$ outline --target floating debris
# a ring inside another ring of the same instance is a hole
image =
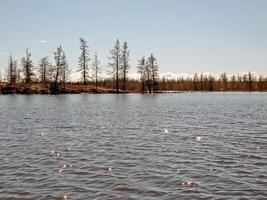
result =
[[[166,129],[164,131],[166,134],[170,132],[168,131],[170,130]]]
[[[112,169],[110,166],[108,169],[111,173]]]
[[[260,148],[258,145],[257,147],[258,151]]]

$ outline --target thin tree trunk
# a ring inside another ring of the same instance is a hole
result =
[[[124,75],[123,86],[123,90],[126,91],[126,69],[124,65]]]
[[[98,82],[97,77],[98,79],[97,74],[97,68],[96,71],[96,93],[98,89]]]
[[[117,64],[116,68],[117,72],[116,70],[116,92],[118,95],[119,91],[119,59],[117,56],[117,61],[116,66]]]

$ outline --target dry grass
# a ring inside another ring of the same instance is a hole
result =
[[[34,83],[25,84],[27,83],[20,83],[12,84],[12,85],[4,83],[0,83],[0,90],[4,93],[9,93],[14,94],[18,93],[35,94],[49,94],[50,92],[50,84]],[[63,92],[62,93],[108,93],[113,93],[117,92],[114,89],[105,87],[99,87],[96,91],[95,86],[91,85],[87,85],[70,83],[65,85],[65,89],[61,91]]]

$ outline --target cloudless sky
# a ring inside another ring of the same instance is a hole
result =
[[[0,0],[0,68],[4,69],[7,65],[8,58],[11,53],[16,59],[20,59],[24,54],[26,48],[30,48],[36,66],[41,56],[49,56],[53,62],[53,52],[60,43],[64,47],[71,69],[77,68],[79,52],[79,37],[83,37],[89,42],[91,58],[96,51],[105,70],[108,62],[109,51],[113,46],[116,38],[128,42],[131,52],[131,62],[132,68],[131,73],[135,73],[137,60],[143,56],[147,56],[153,52],[158,59],[161,72],[187,73],[200,72],[208,72],[215,73],[224,72],[233,73],[251,71],[262,73],[267,73],[267,0],[262,0]]]

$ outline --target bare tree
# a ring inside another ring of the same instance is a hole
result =
[[[58,47],[57,47],[56,51],[54,53],[54,57],[56,65],[54,66],[55,70],[53,71],[55,71],[55,75],[54,78],[55,76],[53,83],[51,85],[51,92],[52,94],[56,94],[59,93],[59,89],[60,90],[58,82],[59,82],[60,74],[62,66],[62,62],[63,52],[61,45]]]
[[[121,64],[121,54],[120,43],[119,39],[117,39],[114,46],[112,50],[110,50],[111,56],[109,57],[110,61],[109,64],[108,64],[112,71],[111,72],[113,76],[114,78],[115,76],[116,88],[116,92],[119,93],[119,72]]]
[[[39,68],[38,70],[41,83],[45,84],[46,83],[49,81],[49,72],[51,64],[49,62],[48,57],[42,57],[39,62]]]
[[[221,76],[221,80],[223,84],[224,91],[226,91],[228,87],[227,82],[228,84],[228,80],[227,75],[226,73],[222,73]]]
[[[126,91],[126,87],[127,75],[129,71],[130,67],[129,62],[130,52],[128,47],[128,43],[126,42],[124,42],[122,46],[121,59],[122,63],[122,67],[123,83],[123,90]]]
[[[145,67],[146,63],[145,58],[144,56],[142,59],[138,61],[138,65],[137,67],[139,75],[140,73],[141,88],[141,89],[143,93],[145,92],[145,88],[146,74],[146,65]]]
[[[200,77],[200,90],[202,91],[204,88],[204,77],[203,73],[201,73],[199,79]]]
[[[158,73],[158,66],[156,57],[155,57],[152,53],[148,59],[148,67],[150,68],[151,76],[152,86],[154,94],[156,92],[158,88],[157,89],[158,85],[158,78],[159,80]]]
[[[146,61],[145,66],[145,79],[146,77],[145,82],[149,93],[153,92],[152,91],[152,80],[151,76],[152,78],[152,73],[151,68],[148,61]]]
[[[16,68],[16,82],[18,83],[22,82],[21,74],[23,73],[23,69],[18,66]]]
[[[7,69],[7,76],[6,78],[8,83],[12,84],[16,83],[17,79],[17,61],[13,59],[12,55],[10,55]]]
[[[236,76],[233,74],[231,77],[232,87],[231,85],[232,90],[235,90],[236,84],[235,85],[236,81]]]
[[[80,46],[81,54],[79,58],[79,70],[77,71],[81,72],[83,82],[84,86],[87,82],[89,77],[89,60],[90,62],[89,54],[89,50],[88,43],[85,39],[81,38],[79,38],[80,40]]]
[[[248,91],[250,91],[250,93],[253,89],[253,76],[251,72],[249,72],[248,75]]]
[[[199,74],[195,73],[193,79],[193,90],[196,91],[198,90],[198,82],[199,80],[198,75]]]
[[[56,68],[55,70],[55,66],[53,66],[50,62],[49,65],[47,69],[47,81],[50,83],[53,81],[55,72]]]
[[[65,86],[67,81],[69,80],[70,74],[70,70],[68,64],[68,62],[66,58],[65,52],[64,51],[62,52],[61,63],[60,73],[61,81],[62,85],[65,91]]]
[[[97,52],[94,57],[94,59],[92,65],[93,79],[95,83],[95,89],[97,93],[98,90],[98,84],[99,76],[101,72],[100,61],[99,62]]]
[[[32,78],[34,74],[33,69],[33,63],[31,57],[31,53],[29,53],[29,49],[26,49],[26,53],[25,57],[23,57],[21,61],[22,65],[23,74],[24,74],[25,83],[29,83],[32,82]]]
[[[209,91],[213,91],[214,89],[214,81],[215,81],[213,76],[210,74],[208,78],[208,89]]]
[[[264,79],[263,75],[260,75],[258,79],[258,87],[260,91],[263,91],[264,89]]]

